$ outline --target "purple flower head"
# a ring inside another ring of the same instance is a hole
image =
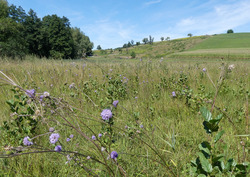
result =
[[[72,134],[71,133],[70,138],[73,138],[75,136]]]
[[[61,145],[57,145],[55,148],[55,151],[58,152],[62,151],[62,146]]]
[[[36,93],[35,89],[30,89],[32,90],[27,90],[25,91],[27,95],[31,98],[34,98],[35,97],[35,93]]]
[[[141,128],[145,127],[141,124],[140,127]]]
[[[110,155],[110,156],[112,159],[116,159],[118,157],[118,153],[116,151],[112,151]]]
[[[128,129],[128,126],[126,124],[125,129]]]
[[[25,146],[29,146],[34,144],[31,142],[29,137],[28,136],[23,139],[23,143]]]
[[[99,138],[103,136],[102,135],[100,132],[98,135]]]
[[[69,138],[67,138],[66,141],[68,142],[72,139]]]
[[[206,68],[203,68],[203,72],[206,72]]]
[[[43,93],[44,97],[49,97],[50,96],[49,92],[45,92]]]
[[[52,133],[50,137],[50,142],[51,144],[55,144],[58,140],[60,136],[58,133]]]
[[[114,100],[116,101],[113,101],[113,106],[116,107],[117,107],[119,101],[118,100]]]
[[[92,140],[96,140],[96,138],[93,134],[92,139]]]
[[[49,130],[49,132],[54,132],[56,130],[52,127],[50,127]]]
[[[41,95],[39,98],[40,102],[42,102],[44,97],[44,95]]]
[[[174,97],[176,97],[176,94],[174,90],[172,93],[173,98]]]
[[[107,109],[104,109],[101,114],[102,119],[105,120],[110,120],[108,119],[112,118],[112,114],[111,110]]]

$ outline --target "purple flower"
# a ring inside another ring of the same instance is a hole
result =
[[[45,92],[43,93],[44,97],[49,97],[50,96],[49,92]]]
[[[50,127],[49,130],[49,132],[54,132],[56,130],[52,127]]]
[[[68,142],[72,139],[69,138],[67,138],[66,141]]]
[[[41,95],[39,98],[40,102],[42,102],[44,97],[44,95]]]
[[[141,128],[145,127],[141,124],[140,127]]]
[[[126,124],[125,129],[128,129],[128,126]]]
[[[116,101],[113,101],[113,106],[116,107],[117,107],[119,101],[118,100],[114,100]]]
[[[30,89],[32,90],[27,90],[25,91],[27,95],[31,98],[34,98],[35,97],[35,93],[36,93],[35,89]]]
[[[173,98],[174,97],[176,97],[176,94],[174,90],[172,93]]]
[[[203,68],[203,72],[206,72],[206,68]]]
[[[58,140],[60,136],[58,133],[52,133],[50,137],[50,142],[51,144],[55,144]]]
[[[105,120],[110,120],[108,119],[112,118],[112,114],[111,110],[107,109],[104,109],[101,114],[102,119]]]
[[[73,138],[75,136],[72,134],[71,133],[70,138]]]
[[[29,137],[28,136],[23,139],[23,143],[26,147],[27,146],[33,145],[33,142],[31,142]]]
[[[103,136],[102,135],[100,132],[98,135],[99,138]]]
[[[118,157],[118,153],[116,151],[112,151],[110,155],[110,156],[112,159],[116,159]]]
[[[93,134],[92,139],[92,140],[96,140],[96,138]]]
[[[62,146],[61,145],[57,145],[55,148],[55,151],[58,152],[62,151]]]

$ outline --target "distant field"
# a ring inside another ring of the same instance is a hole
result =
[[[207,49],[212,49],[237,48],[249,48],[250,50],[250,33],[234,33],[232,34],[224,34],[216,35],[207,39],[195,46],[189,49],[190,50]]]
[[[226,34],[216,35],[206,39],[202,41],[202,42],[187,50],[182,52],[172,54],[171,57],[175,58],[179,58],[183,57],[188,58],[215,58],[236,59],[250,59],[250,33],[238,33],[234,34]]]

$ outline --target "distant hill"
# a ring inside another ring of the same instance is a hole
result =
[[[235,58],[250,59],[250,33],[232,33],[228,34],[223,34],[211,35],[197,36],[166,41],[156,42],[152,44],[142,44],[138,46],[134,46],[129,48],[122,48],[114,50],[110,50],[94,51],[94,54],[100,56],[110,58],[131,58],[131,53],[135,53],[135,58],[197,58],[223,58],[228,57]]]

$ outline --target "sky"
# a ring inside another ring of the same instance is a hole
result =
[[[188,32],[194,36],[210,34],[216,34],[225,33],[229,29],[233,29],[234,33],[243,32],[250,32],[250,0],[7,0],[9,4],[13,4],[16,6],[21,6],[27,13],[31,8],[37,13],[38,17],[42,18],[47,15],[55,14],[61,17],[65,16],[69,19],[72,27],[77,27],[88,36],[94,44],[94,50],[99,45],[104,49],[121,47],[129,41],[140,42],[142,43],[142,39],[150,35],[154,37],[154,41],[160,41],[161,37],[173,39],[187,37]]]

